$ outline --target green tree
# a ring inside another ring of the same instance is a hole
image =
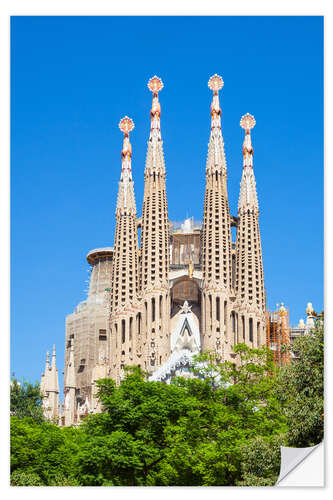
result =
[[[77,452],[80,441],[81,433],[80,429],[70,428],[60,428],[53,424],[46,422],[37,423],[33,418],[29,417],[19,418],[12,415],[11,420],[10,448],[11,450],[11,484],[24,486],[33,485],[28,483],[39,482],[45,485],[68,485],[72,483],[77,486],[78,482],[75,478],[75,473],[73,459]]]
[[[275,394],[276,377],[269,353],[266,349],[251,349],[244,345],[235,346],[235,355],[238,359],[237,365],[230,363],[216,364],[211,353],[198,357],[194,371],[200,378],[175,378],[170,385],[157,382],[146,381],[143,373],[137,368],[129,369],[126,377],[117,388],[110,378],[99,381],[99,396],[104,408],[104,413],[90,416],[82,426],[85,437],[76,457],[76,467],[85,485],[232,485],[243,479],[241,465],[245,444],[260,434],[268,439],[285,432],[285,420]]]
[[[286,429],[285,418],[275,395],[276,383],[276,370],[271,358],[271,353],[265,349],[252,349],[240,343],[234,350],[237,363],[226,362],[221,364],[215,364],[213,353],[206,353],[198,357],[194,371],[201,379],[177,379],[173,382],[180,384],[199,399],[201,404],[200,410],[193,411],[178,421],[176,426],[169,426],[167,430],[169,446],[166,451],[165,471],[161,480],[166,484],[183,485],[233,485],[244,479],[242,465],[244,458],[244,446],[257,436],[264,436],[269,440],[273,436],[281,436]]]
[[[324,430],[324,328],[323,321],[320,320],[316,322],[316,328],[312,333],[306,334],[296,339],[292,349],[297,353],[297,357],[290,365],[286,365],[281,371],[281,375],[278,386],[280,399],[283,405],[288,424],[287,437],[288,446],[295,447],[307,447],[315,445],[322,441]]]
[[[30,417],[37,422],[41,422],[44,420],[42,406],[42,396],[40,392],[40,388],[38,382],[34,385],[24,380],[23,383],[19,383],[16,379],[12,379],[10,387],[10,413],[18,418]]]
[[[283,376],[272,361],[270,352],[266,349],[252,349],[243,343],[234,347],[234,362],[216,363],[214,355],[210,352],[197,357],[193,370],[195,378],[175,377],[170,384],[148,381],[146,375],[138,368],[128,368],[126,376],[118,387],[111,378],[98,381],[100,399],[103,407],[103,413],[91,415],[77,427],[60,428],[49,422],[38,422],[31,417],[11,416],[11,481],[13,485],[87,485],[91,486],[126,485],[141,486],[146,485],[183,486],[206,485],[239,485],[258,486],[274,484],[279,473],[280,459],[280,444],[284,443],[292,398],[290,373],[297,365],[283,369]],[[307,352],[313,352],[308,345]]]
[[[286,444],[285,436],[280,435],[269,438],[263,438],[261,435],[251,439],[240,446],[242,479],[235,483],[239,486],[271,486],[275,484],[278,478],[280,470],[281,456],[280,447]]]

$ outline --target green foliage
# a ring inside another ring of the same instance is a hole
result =
[[[288,446],[295,447],[307,447],[315,445],[322,441],[324,430],[324,421],[323,417],[324,407],[324,326],[322,321],[318,321],[314,332],[299,337],[294,343],[293,348],[299,357],[291,365],[286,366],[282,369],[278,387],[280,399],[284,407],[284,411],[287,418],[288,428],[287,436],[288,442]]]
[[[285,436],[274,436],[268,439],[258,436],[242,444],[240,448],[241,456],[241,460],[242,480],[235,483],[240,486],[269,486],[275,484],[279,475],[280,469],[280,462],[281,458],[280,447],[285,445]]]
[[[103,413],[91,415],[77,427],[60,428],[48,422],[38,421],[32,417],[11,416],[11,485],[22,485],[155,486],[235,485],[254,486],[274,485],[279,474],[281,445],[309,446],[319,441],[322,424],[321,420],[323,385],[322,377],[323,363],[323,336],[318,329],[313,335],[297,341],[297,349],[301,359],[281,370],[272,363],[271,353],[266,349],[252,349],[242,343],[234,347],[234,363],[228,362],[217,364],[212,352],[198,356],[194,369],[195,378],[176,377],[170,384],[148,381],[145,373],[136,367],[128,368],[126,377],[118,387],[111,378],[98,381],[99,397],[103,407]]]
[[[13,486],[44,486],[44,484],[38,474],[31,472],[27,472],[26,470],[22,469],[17,469],[11,474],[10,481],[10,485]]]
[[[11,479],[15,484],[24,486],[26,481],[39,481],[46,485],[53,485],[64,482],[70,482],[70,472],[72,469],[72,458],[77,452],[79,444],[80,430],[76,429],[62,429],[53,424],[47,422],[37,423],[32,418],[28,417],[20,418],[11,416]]]
[[[264,349],[251,349],[243,344],[235,347],[235,356],[239,358],[236,366],[232,363],[216,364],[213,355],[209,353],[198,357],[194,370],[201,378],[185,379],[181,377],[175,378],[171,384],[145,381],[145,374],[137,368],[129,369],[125,379],[118,388],[110,378],[99,381],[99,396],[104,408],[104,413],[90,416],[82,426],[85,439],[76,458],[79,478],[87,485],[231,485],[242,479],[241,463],[244,444],[258,435],[269,436],[278,435],[285,430],[285,419],[275,395],[276,377],[269,353]],[[273,375],[267,376],[268,371]]]
[[[42,397],[40,392],[40,388],[38,382],[34,385],[25,381],[21,384],[15,379],[11,380],[10,393],[10,409],[11,415],[14,415],[19,418],[30,417],[37,422],[41,422],[44,420],[42,408]]]

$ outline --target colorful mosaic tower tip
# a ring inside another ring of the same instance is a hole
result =
[[[126,116],[125,117],[121,119],[119,124],[119,128],[125,135],[129,135],[129,134],[134,128],[134,123],[130,117]]]
[[[161,79],[155,75],[154,77],[150,78],[147,85],[150,91],[157,95],[159,91],[160,91],[163,89],[164,85]]]
[[[240,125],[244,130],[249,131],[254,128],[255,124],[256,126],[256,121],[253,115],[252,115],[248,113],[244,115],[243,115],[240,121]]]
[[[208,87],[212,90],[213,90],[214,94],[216,94],[221,90],[224,85],[224,82],[221,76],[215,74],[209,79],[208,83]]]

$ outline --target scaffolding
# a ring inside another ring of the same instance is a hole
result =
[[[288,348],[290,345],[289,318],[289,310],[286,309],[282,303],[280,308],[275,311],[268,311],[266,314],[266,341],[267,347],[273,352],[273,361],[279,365],[290,363],[290,352]]]

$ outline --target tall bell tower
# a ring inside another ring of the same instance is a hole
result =
[[[232,281],[231,234],[230,215],[227,188],[227,170],[221,126],[221,110],[219,102],[219,92],[222,88],[224,83],[221,77],[216,74],[209,79],[208,86],[213,92],[213,97],[211,107],[211,127],[206,168],[206,180],[202,235],[202,270],[203,274],[202,293],[202,346],[203,350],[215,351],[218,360],[223,361],[230,349],[230,330],[229,326],[230,306],[230,297],[232,293]]]
[[[136,364],[137,338],[140,333],[140,306],[138,302],[138,252],[137,215],[131,166],[132,150],[128,134],[135,128],[132,120],[126,116],[120,122],[119,127],[124,136],[121,154],[122,163],[116,211],[116,227],[114,245],[114,255],[112,271],[111,304],[111,346],[110,350],[111,364],[111,375],[118,383],[122,377],[124,366]]]
[[[243,146],[243,167],[238,206],[238,226],[236,246],[236,294],[238,333],[237,342],[243,342],[254,347],[258,347],[265,344],[265,310],[266,312],[264,280],[261,241],[259,227],[259,207],[256,189],[256,184],[253,167],[253,149],[251,141],[251,131],[254,127],[256,122],[253,116],[248,113],[241,118],[240,125],[245,131],[245,136]]]
[[[170,352],[170,334],[169,330],[170,310],[169,279],[169,226],[166,187],[166,177],[160,119],[161,115],[161,107],[158,95],[164,86],[162,81],[159,77],[155,76],[148,81],[148,88],[153,93],[152,106],[150,113],[151,122],[144,176],[145,183],[142,215],[141,238],[141,265],[140,290],[142,297],[143,327],[143,347],[145,364],[143,368],[150,372],[167,360]]]

